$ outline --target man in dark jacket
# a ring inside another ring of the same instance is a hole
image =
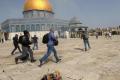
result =
[[[17,64],[19,59],[24,61],[24,60],[28,59],[28,58],[30,54],[30,58],[31,62],[35,62],[36,61],[33,56],[33,52],[31,48],[30,49],[30,45],[33,43],[29,40],[30,35],[28,31],[26,29],[24,32],[24,35],[20,37],[19,41],[22,46],[22,55],[19,56],[15,58],[16,65]]]
[[[33,45],[33,50],[36,50],[34,49],[38,50],[38,38],[35,34],[33,38],[32,37]]]
[[[16,34],[14,38],[13,36],[13,42],[14,48],[12,52],[11,51],[11,55],[13,55],[16,49],[17,50],[18,49],[21,54],[21,48],[20,50],[18,39],[18,35]]]

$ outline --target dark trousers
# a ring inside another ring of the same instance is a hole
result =
[[[38,50],[38,43],[33,43],[33,50],[36,50],[34,49]]]
[[[33,60],[34,60],[33,53],[32,49],[30,47],[26,47],[22,46],[22,55],[21,55],[15,58],[22,60],[29,58],[30,55],[30,59]]]
[[[14,45],[14,48],[12,52],[11,53],[11,54],[15,54],[13,53],[18,49],[20,53],[22,52],[19,46],[20,45]]]
[[[0,39],[0,43],[4,43],[4,39]]]

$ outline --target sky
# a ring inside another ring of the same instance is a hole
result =
[[[65,20],[69,20],[73,17],[75,17],[79,18],[80,21],[85,25],[91,27],[109,27],[116,26],[120,25],[120,0],[49,0],[51,3],[53,7],[53,10],[55,14],[55,18],[63,19]],[[25,0],[1,0],[0,5],[0,23],[1,23],[7,19],[14,18],[23,18],[23,13],[22,15],[23,7]]]

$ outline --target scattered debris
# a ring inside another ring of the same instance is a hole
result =
[[[62,77],[59,71],[55,71],[54,73],[51,73],[44,75],[42,79],[40,80],[62,80]]]

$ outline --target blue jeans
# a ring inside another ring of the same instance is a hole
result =
[[[90,45],[89,41],[90,40],[86,39],[82,41],[84,41],[85,50],[87,50],[87,48],[91,48]]]
[[[57,55],[56,49],[55,49],[53,45],[47,45],[47,52],[40,60],[41,62],[46,61],[52,52],[54,53],[54,58],[55,56],[57,62],[59,59]]]

